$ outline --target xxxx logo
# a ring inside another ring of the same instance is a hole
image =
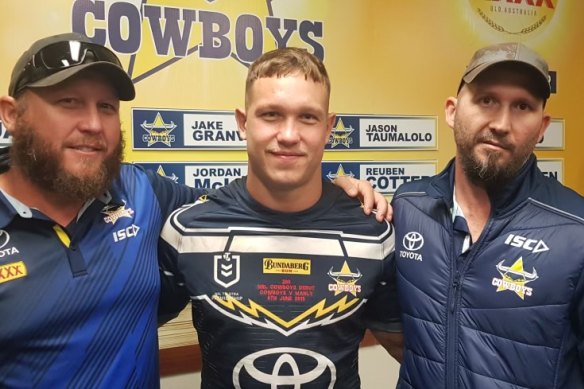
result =
[[[12,263],[0,266],[0,283],[2,283],[16,279],[24,277],[27,275],[27,270],[25,265],[23,261]]]

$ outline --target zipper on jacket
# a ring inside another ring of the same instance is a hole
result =
[[[480,251],[487,235],[488,235],[493,223],[493,215],[490,216],[479,239],[471,247],[463,263],[458,264],[458,254],[452,248],[451,269],[454,274],[451,284],[451,289],[448,314],[447,317],[447,335],[446,370],[446,389],[454,389],[458,388],[457,374],[458,366],[458,361],[457,357],[458,351],[458,333],[459,325],[458,321],[459,311],[458,302],[462,292],[462,287],[464,276],[468,268]]]
[[[457,298],[456,297],[459,285],[460,285],[460,273],[457,271],[455,275],[454,279],[452,283],[452,297],[450,300],[450,314],[454,313],[455,306]]]
[[[457,303],[460,284],[460,273],[457,269],[451,284],[451,289],[448,313],[447,322],[447,333],[446,335],[447,339],[446,362],[446,389],[455,389],[457,386],[456,376],[457,364],[456,360],[457,348],[457,336],[458,332],[457,313],[456,305]],[[455,255],[454,261],[457,260]]]

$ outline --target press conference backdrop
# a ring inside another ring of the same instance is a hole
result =
[[[369,180],[380,192],[390,196],[401,183],[439,172],[455,152],[450,129],[444,124],[443,105],[446,97],[455,93],[466,62],[477,47],[500,41],[521,41],[549,59],[554,92],[547,107],[555,120],[537,152],[542,170],[584,194],[584,153],[580,152],[584,120],[579,111],[583,105],[584,27],[579,18],[584,14],[584,2],[571,0],[455,0],[444,2],[421,0],[172,0],[149,1],[127,0],[25,0],[1,2],[3,21],[0,27],[1,89],[6,91],[13,62],[31,42],[41,36],[68,31],[82,32],[117,52],[136,85],[137,99],[121,107],[127,160],[138,162],[178,181],[200,187],[219,187],[246,172],[245,142],[239,139],[232,110],[244,104],[244,80],[249,64],[262,53],[280,46],[302,46],[324,60],[332,80],[331,109],[339,114],[325,154],[323,176],[331,179],[341,174]],[[1,143],[10,143],[9,136],[2,127]]]

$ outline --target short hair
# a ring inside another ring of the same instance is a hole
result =
[[[249,69],[246,81],[245,98],[247,108],[248,102],[248,96],[253,84],[258,78],[283,77],[290,75],[304,75],[305,79],[324,84],[329,96],[331,87],[329,77],[323,62],[315,56],[304,49],[293,47],[287,47],[285,48],[279,48],[265,53],[253,62]]]

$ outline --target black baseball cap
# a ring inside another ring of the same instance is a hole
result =
[[[92,42],[88,37],[78,33],[64,33],[43,38],[35,42],[23,53],[14,66],[12,73],[8,91],[10,96],[15,96],[26,88],[38,88],[56,85],[87,69],[95,69],[109,79],[117,91],[120,100],[129,101],[134,99],[135,93],[133,82],[122,66],[116,54],[106,47]]]

